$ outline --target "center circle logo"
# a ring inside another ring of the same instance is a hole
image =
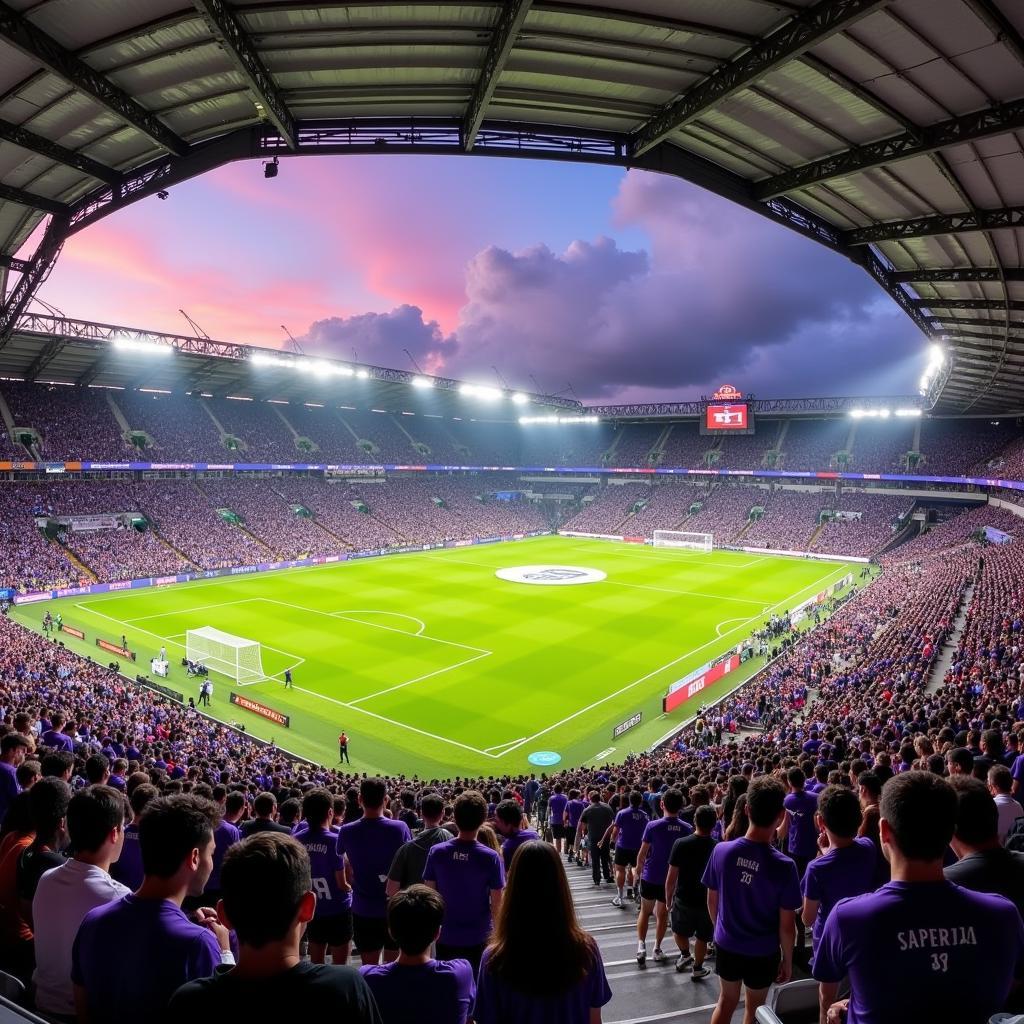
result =
[[[556,752],[550,751],[538,751],[529,754],[527,759],[530,764],[541,767],[553,766],[561,761],[561,755]]]
[[[579,585],[603,581],[607,574],[602,571],[584,567],[560,565],[526,565],[499,569],[494,573],[498,578],[511,582],[527,584],[553,586]]]

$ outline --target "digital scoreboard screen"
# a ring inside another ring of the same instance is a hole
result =
[[[742,392],[730,385],[723,385],[709,399],[705,399],[704,411],[700,423],[700,432],[704,435],[712,435],[722,433],[745,434],[755,434],[753,410],[750,400],[745,400]]]

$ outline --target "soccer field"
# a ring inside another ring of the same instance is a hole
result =
[[[15,609],[14,617],[38,630],[46,609],[87,634],[84,642],[60,634],[67,646],[106,662],[114,658],[94,646],[97,636],[118,644],[123,633],[139,659],[127,672],[148,673],[149,659],[166,645],[172,668],[166,686],[197,697],[199,684],[180,667],[186,630],[209,626],[261,643],[265,681],[240,687],[214,672],[213,714],[225,721],[243,721],[250,733],[332,766],[337,760],[336,737],[342,728],[349,734],[353,770],[437,777],[473,773],[495,775],[532,770],[529,754],[554,751],[564,766],[626,756],[649,745],[703,701],[732,688],[744,677],[735,671],[667,719],[661,717],[661,697],[671,683],[747,637],[770,613],[793,607],[851,571],[851,565],[723,551],[696,552],[564,537],[544,538],[425,552],[50,602]],[[607,578],[583,585],[536,586],[496,578],[496,569],[530,565],[562,565],[598,570]],[[228,703],[233,690],[291,717],[287,729]],[[612,728],[642,710],[643,724],[613,740]],[[293,671],[294,688],[286,690],[281,680],[286,667]],[[760,665],[754,659],[741,666],[745,676]]]

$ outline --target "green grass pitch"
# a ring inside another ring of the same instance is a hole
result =
[[[529,753],[556,751],[565,766],[624,756],[648,746],[696,708],[697,698],[665,720],[659,703],[669,684],[745,638],[772,612],[792,607],[843,576],[851,565],[717,550],[707,553],[553,536],[518,542],[424,552],[30,605],[13,614],[37,630],[47,609],[88,634],[85,644],[61,634],[68,646],[101,660],[112,659],[93,644],[98,636],[118,643],[123,632],[140,660],[130,671],[143,673],[161,645],[166,645],[172,667],[166,686],[197,696],[199,685],[180,668],[186,629],[211,626],[261,643],[266,681],[238,688],[241,693],[290,716],[290,729],[282,728],[228,703],[233,682],[216,674],[212,713],[223,720],[243,721],[251,733],[328,765],[336,764],[338,732],[348,731],[354,770],[438,777],[472,773],[496,776],[530,770]],[[579,586],[536,586],[498,580],[495,569],[529,564],[560,564],[603,570],[607,580]],[[754,659],[700,696],[711,700],[760,667]],[[644,723],[613,741],[612,727],[640,710]],[[280,677],[290,666],[295,688],[285,691]]]

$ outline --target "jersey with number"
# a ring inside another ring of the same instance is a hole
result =
[[[343,869],[343,859],[337,848],[337,834],[325,829],[310,829],[294,837],[307,848],[310,858],[312,882],[312,888],[317,898],[315,918],[335,916],[351,909],[352,899],[351,891],[342,894],[337,884],[336,873]]]
[[[1000,896],[972,892],[947,881],[919,883],[891,882],[872,893],[840,901],[830,914],[815,952],[813,975],[819,981],[838,982],[848,975],[852,990],[847,1024],[885,1024],[912,1021],[984,1021],[1002,1008],[1014,979],[1024,968],[1024,925],[1013,903]]]

